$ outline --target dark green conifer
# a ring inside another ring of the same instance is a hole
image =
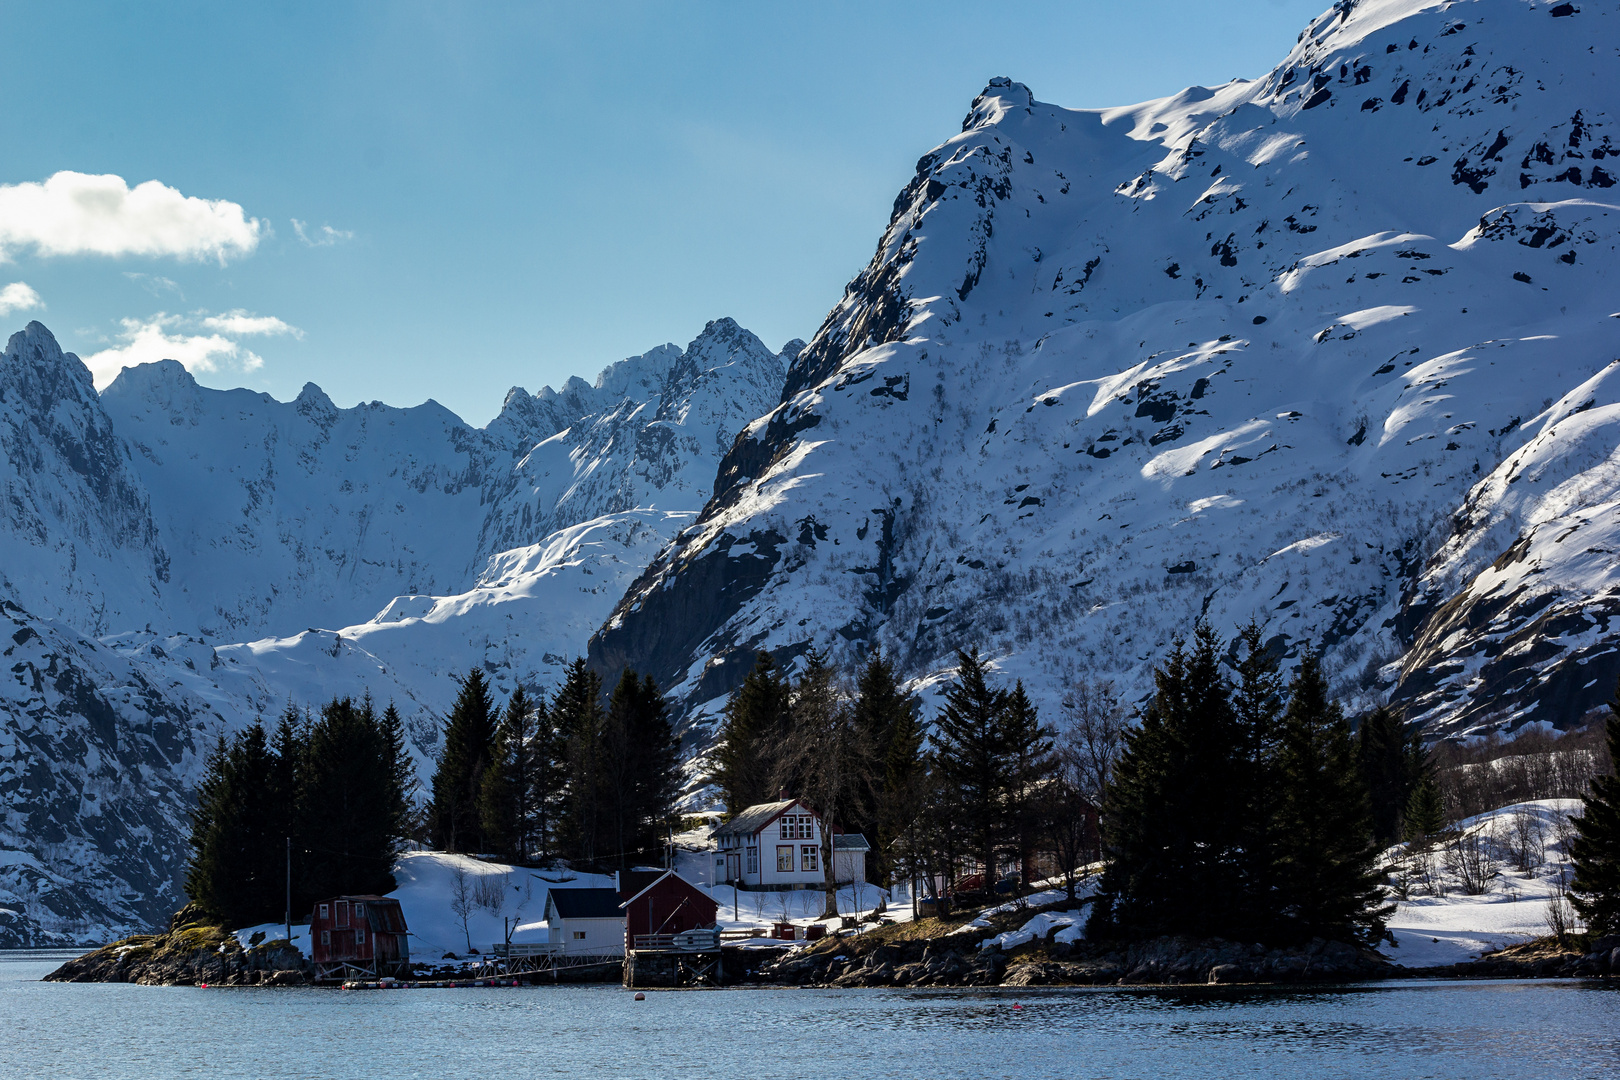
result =
[[[1357,754],[1358,764],[1366,783],[1375,838],[1386,847],[1403,839],[1405,834],[1404,818],[1407,805],[1427,766],[1425,753],[1417,732],[1408,732],[1398,713],[1380,705],[1363,719],[1357,733]]]
[[[1241,750],[1240,771],[1233,776],[1232,799],[1241,801],[1238,831],[1241,838],[1239,857],[1245,904],[1262,913],[1276,910],[1279,889],[1275,830],[1281,799],[1281,780],[1277,766],[1277,751],[1281,735],[1284,685],[1279,672],[1280,651],[1266,642],[1258,624],[1252,619],[1240,632],[1235,645],[1240,652],[1231,696]],[[1244,920],[1251,928],[1264,918],[1264,914]]]
[[[1420,776],[1409,797],[1403,816],[1403,836],[1408,841],[1421,841],[1434,837],[1445,829],[1445,820],[1443,802],[1437,781],[1431,773],[1425,773]]]
[[[603,843],[607,824],[607,793],[604,788],[603,735],[605,716],[601,703],[602,689],[600,677],[589,668],[583,658],[577,658],[567,667],[564,682],[552,699],[552,715],[562,750],[565,792],[558,820],[558,851],[565,857],[576,862],[593,863],[617,850]]]
[[[863,740],[873,757],[869,770],[873,778],[870,802],[849,818],[859,822],[872,844],[867,870],[871,880],[884,884],[891,883],[896,857],[895,844],[920,809],[920,775],[924,737],[918,718],[918,705],[915,697],[905,692],[893,668],[880,651],[874,650],[858,679],[854,718]]]
[[[285,844],[275,828],[272,783],[275,762],[261,725],[257,723],[228,740],[221,737],[208,761],[192,821],[192,852],[184,885],[189,898],[230,926],[246,926],[282,918]]]
[[[1019,680],[1006,699],[1001,716],[1001,753],[1004,761],[1001,827],[1005,841],[1017,853],[1020,881],[1027,886],[1033,875],[1033,858],[1045,829],[1044,814],[1053,807],[1046,795],[1046,789],[1055,772],[1054,732],[1040,721],[1038,711]]]
[[[386,731],[368,696],[358,705],[346,698],[329,702],[309,730],[301,783],[299,806],[306,851],[302,863],[302,882],[305,905],[322,897],[347,893],[386,893],[395,886],[391,868],[402,846],[394,784],[395,757]]]
[[[1297,938],[1357,939],[1370,943],[1380,939],[1393,905],[1386,904],[1364,784],[1357,770],[1355,747],[1349,724],[1336,703],[1329,699],[1317,652],[1307,647],[1289,688],[1289,704],[1284,714],[1278,760],[1282,796],[1276,832],[1282,903],[1281,917],[1291,935]]]
[[[790,687],[777,671],[771,653],[760,651],[751,670],[728,700],[717,746],[710,758],[712,774],[723,794],[728,813],[735,814],[749,806],[776,798],[773,776],[776,765],[776,753],[786,735],[789,721]]]
[[[1128,741],[1105,799],[1104,850],[1109,862],[1090,923],[1099,934],[1153,935],[1172,934],[1244,934],[1262,914],[1246,888],[1244,854],[1250,798],[1242,787],[1249,747],[1232,708],[1230,684],[1220,666],[1221,640],[1205,622],[1197,623],[1192,648],[1177,640],[1164,664],[1154,671],[1156,692]]]
[[[969,651],[958,651],[956,677],[947,689],[930,738],[941,803],[934,812],[949,816],[962,830],[966,852],[980,861],[986,888],[995,882],[997,848],[1003,836],[1005,779],[1005,733],[1002,715],[1008,702],[1006,692],[989,685],[986,666],[976,647]]]
[[[390,761],[388,799],[395,820],[394,833],[400,837],[419,838],[419,818],[416,805],[417,776],[414,759],[408,750],[403,722],[394,703],[390,702],[381,716],[381,725]]]
[[[485,774],[492,760],[496,718],[494,705],[482,671],[475,667],[461,682],[461,687],[444,728],[444,742],[432,784],[432,800],[429,813],[430,835],[435,846],[446,851],[482,851],[484,843],[479,798]]]
[[[1620,933],[1620,777],[1615,769],[1620,763],[1620,689],[1606,721],[1606,734],[1611,766],[1608,773],[1593,779],[1588,793],[1583,798],[1583,813],[1575,822],[1577,830],[1570,852],[1575,871],[1571,889],[1571,900],[1593,938]]]

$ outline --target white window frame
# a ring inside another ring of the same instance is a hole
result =
[[[587,931],[581,930],[573,931],[573,940],[578,941],[586,940],[587,936]]]
[[[366,938],[366,934],[364,926],[356,926],[355,933],[356,945],[364,945]]]
[[[759,847],[755,845],[746,848],[745,872],[749,874],[758,874],[760,871],[760,864]]]

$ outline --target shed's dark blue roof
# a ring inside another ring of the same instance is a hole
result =
[[[552,888],[549,892],[550,899],[560,918],[621,918],[619,893],[613,888]]]

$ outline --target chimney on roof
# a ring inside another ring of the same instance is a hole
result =
[[[779,790],[779,800],[787,800],[791,797],[788,791],[784,790]]]

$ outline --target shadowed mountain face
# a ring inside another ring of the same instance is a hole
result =
[[[1227,635],[1253,617],[1285,651],[1320,641],[1340,692],[1357,705],[1390,695],[1439,735],[1533,719],[1566,725],[1608,697],[1620,668],[1608,625],[1620,548],[1612,523],[1612,361],[1620,352],[1613,286],[1620,229],[1611,53],[1620,40],[1615,12],[1506,0],[1443,4],[1389,0],[1334,5],[1267,77],[1113,110],[1073,111],[1040,102],[1020,83],[993,79],[953,137],[921,158],[875,255],[792,366],[781,405],[749,426],[722,463],[712,502],[633,586],[591,647],[602,670],[629,663],[676,687],[693,717],[711,716],[761,646],[791,657],[814,645],[846,658],[880,646],[925,686],[951,664],[956,647],[979,643],[1051,709],[1073,678],[1099,675],[1146,694],[1152,662],[1201,615]]]

